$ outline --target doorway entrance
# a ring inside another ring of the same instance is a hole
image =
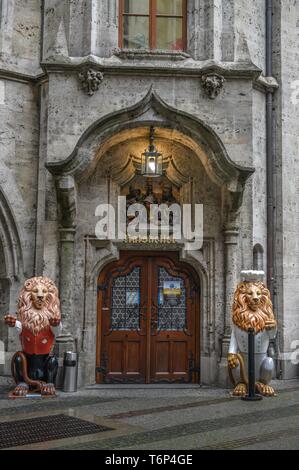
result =
[[[99,277],[98,286],[97,372],[97,383],[199,383],[199,282],[196,274],[190,266],[179,261],[177,253],[167,252],[121,252],[119,261],[112,263],[105,267]]]

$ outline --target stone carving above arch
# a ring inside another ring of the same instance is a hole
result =
[[[79,72],[78,76],[80,83],[81,81],[82,88],[88,96],[93,96],[96,91],[98,91],[99,88],[104,78],[104,76],[102,72],[95,70],[91,68],[87,68]]]
[[[225,81],[224,77],[216,73],[212,73],[208,74],[201,77],[201,80],[202,86],[205,92],[210,99],[215,99],[220,93],[223,87]]]
[[[59,222],[61,227],[68,229],[73,229],[76,224],[76,207],[75,186],[74,179],[70,176],[63,176],[56,179],[56,187],[57,195],[59,203],[58,208],[58,216]]]
[[[89,127],[79,140],[72,154],[62,162],[49,162],[46,167],[55,176],[72,175],[77,180],[83,179],[94,169],[102,155],[113,145],[119,143],[117,137],[123,130],[130,130],[131,135],[138,128],[153,125],[157,128],[171,131],[171,138],[178,141],[183,138],[185,144],[195,151],[212,181],[222,187],[229,188],[229,192],[241,193],[247,178],[254,172],[253,168],[240,166],[231,160],[222,142],[214,130],[197,118],[173,107],[164,102],[151,87],[143,99],[131,107],[112,113],[102,118]]]

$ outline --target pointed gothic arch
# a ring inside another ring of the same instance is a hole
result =
[[[194,149],[205,168],[210,178],[218,185],[228,187],[230,192],[242,193],[245,182],[254,171],[251,167],[240,166],[231,160],[221,140],[213,129],[200,119],[173,107],[164,102],[151,87],[143,99],[131,107],[120,110],[103,117],[94,123],[83,133],[71,155],[63,161],[53,162],[48,162],[47,168],[55,176],[71,175],[80,180],[85,174],[90,172],[104,152],[115,142],[114,137],[124,131],[152,125],[173,131],[172,138],[177,140],[182,134],[187,145]]]

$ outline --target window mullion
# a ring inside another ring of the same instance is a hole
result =
[[[156,49],[157,40],[156,38],[157,32],[156,27],[157,29],[156,23],[157,1],[155,0],[150,0],[150,49]]]
[[[123,22],[124,4],[124,0],[120,0],[119,3],[119,47],[123,48],[124,44],[123,33]]]
[[[183,46],[183,50],[187,50],[187,10],[187,0],[183,0],[183,7],[182,16],[183,14],[182,23],[182,32]]]

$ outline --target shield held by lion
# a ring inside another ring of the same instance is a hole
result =
[[[257,380],[255,384],[256,391],[265,396],[275,396],[273,388],[269,385],[272,378],[274,367],[274,360],[267,355],[270,340],[275,338],[277,331],[277,323],[274,316],[272,303],[270,297],[270,292],[262,281],[247,280],[242,282],[238,285],[234,294],[234,299],[232,311],[232,318],[233,324],[228,356],[228,366],[229,374],[234,386],[233,396],[246,396],[248,384],[247,369],[248,343],[248,329],[253,327],[255,336],[255,376]]]
[[[44,396],[51,396],[55,395],[55,382],[58,366],[57,358],[51,354],[56,336],[60,334],[62,328],[61,321],[60,305],[57,288],[52,280],[46,277],[33,277],[26,281],[21,291],[19,296],[17,317],[9,314],[5,316],[5,322],[10,327],[19,335],[22,350],[15,353],[12,359],[12,375],[17,385],[10,396],[15,397],[22,397],[26,396],[29,390],[40,393]]]

